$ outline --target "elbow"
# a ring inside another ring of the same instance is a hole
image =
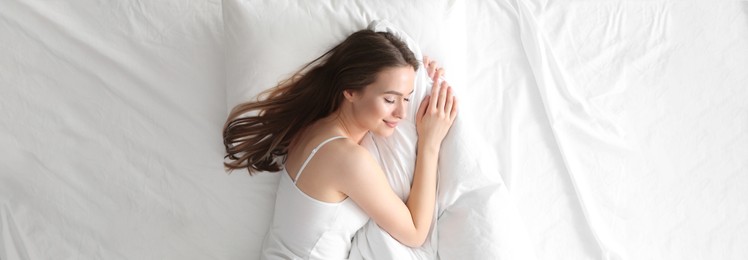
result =
[[[406,240],[408,241],[401,241],[403,244],[407,246],[412,248],[416,248],[421,247],[425,242],[427,237],[428,231],[426,234],[422,235],[418,234]]]
[[[412,248],[416,248],[420,247],[424,244],[425,240],[426,239],[421,239],[423,240],[414,241],[410,243],[404,244],[407,246]]]
[[[388,231],[391,237],[407,247],[414,248],[422,247],[431,232],[432,225],[426,225],[420,228],[413,226],[409,228],[405,229],[396,229],[392,232]]]

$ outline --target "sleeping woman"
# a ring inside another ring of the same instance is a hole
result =
[[[250,174],[262,171],[280,172],[281,177],[277,191],[273,220],[262,247],[262,259],[344,259],[348,257],[353,236],[370,218],[397,240],[407,246],[418,247],[423,244],[431,227],[435,203],[437,164],[441,143],[457,116],[457,102],[447,82],[436,83],[444,70],[424,56],[424,64],[435,83],[429,96],[422,100],[415,118],[418,137],[415,170],[409,198],[404,203],[391,189],[385,175],[373,157],[360,143],[367,133],[383,136],[392,134],[398,123],[406,117],[407,104],[414,89],[414,79],[419,63],[405,43],[390,33],[363,30],[354,33],[329,51],[308,64],[292,77],[260,95],[257,101],[240,104],[232,110],[225,125],[223,134],[227,155],[225,165],[230,170],[247,168]]]

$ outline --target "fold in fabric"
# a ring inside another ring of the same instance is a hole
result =
[[[601,252],[600,259],[611,260],[627,259],[621,253],[618,245],[612,234],[608,231],[599,210],[603,206],[596,204],[595,195],[587,191],[589,184],[585,182],[585,178],[580,178],[578,174],[584,173],[585,163],[581,162],[578,155],[580,151],[595,151],[598,155],[605,154],[618,161],[631,157],[634,148],[620,136],[621,131],[614,121],[596,113],[585,101],[574,92],[572,79],[566,75],[558,62],[538,25],[538,18],[532,14],[526,2],[520,1],[515,1],[519,18],[521,40],[536,82],[552,131],[583,212],[586,221]],[[579,149],[580,143],[590,147],[586,149]],[[619,162],[610,165],[620,165]]]
[[[25,260],[30,258],[25,245],[24,241],[21,236],[17,226],[9,209],[7,204],[3,204],[0,207],[0,259],[21,259]]]

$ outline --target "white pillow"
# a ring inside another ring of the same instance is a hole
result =
[[[411,1],[331,1],[261,0],[223,0],[223,13],[226,44],[226,79],[227,111],[242,102],[253,100],[258,93],[275,86],[281,81],[289,77],[307,63],[318,57],[356,31],[366,28],[370,21],[384,19],[396,25],[420,45],[423,52],[447,67],[450,81],[455,86],[462,82],[462,72],[465,49],[464,34],[464,7],[454,1],[433,1],[429,0]]]

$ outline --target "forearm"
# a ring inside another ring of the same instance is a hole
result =
[[[414,175],[410,194],[406,204],[410,210],[420,243],[427,237],[433,219],[435,204],[437,173],[437,165],[439,150],[439,146],[423,144],[419,142],[418,147]]]

